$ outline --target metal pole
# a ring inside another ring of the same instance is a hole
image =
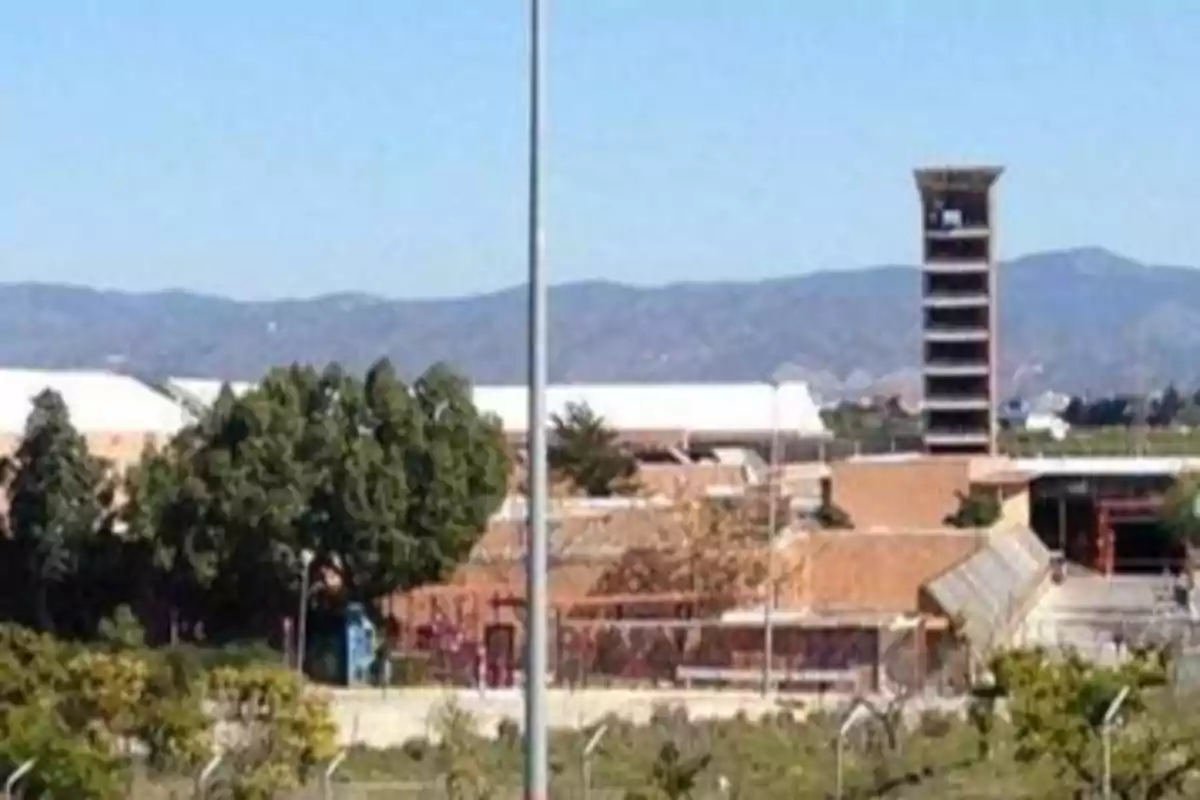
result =
[[[322,794],[324,800],[333,800],[333,777],[336,772],[341,766],[348,756],[348,750],[342,750],[330,763],[324,771],[322,777]]]
[[[764,660],[762,680],[762,694],[770,694],[772,683],[774,644],[774,613],[776,602],[775,565],[775,546],[777,522],[777,507],[779,499],[778,474],[780,457],[779,406],[779,381],[772,378],[771,442],[769,458],[768,481],[769,502],[767,520],[767,540],[766,573],[767,595],[764,605]]]
[[[213,774],[223,761],[223,754],[217,754],[206,764],[197,776],[195,786],[195,798],[204,798],[207,792],[207,788],[208,782]]]
[[[529,31],[530,41],[529,70],[528,279],[529,284],[528,335],[528,442],[529,530],[526,572],[527,629],[525,667],[525,751],[524,788],[526,800],[548,800],[548,745],[546,679],[548,648],[547,569],[548,534],[547,517],[548,493],[546,388],[547,382],[547,286],[542,264],[544,243],[542,225],[540,179],[540,148],[542,133],[544,22],[542,0],[530,0]]]
[[[298,615],[297,638],[296,671],[303,678],[306,650],[307,617],[309,594],[309,575],[311,563],[311,558],[308,551],[302,551],[300,558],[302,567]]]
[[[607,732],[608,728],[607,724],[601,724],[586,744],[582,752],[581,763],[583,800],[590,800],[592,779],[591,758],[595,750]]]
[[[844,733],[840,730],[836,743],[836,773],[835,796],[836,800],[842,800],[844,793],[843,783],[844,761]]]
[[[1130,693],[1130,687],[1125,686],[1118,693],[1107,709],[1102,720],[1101,729],[1103,752],[1103,758],[1102,797],[1106,800],[1111,800],[1112,794],[1112,768],[1111,733],[1117,716],[1122,706]]]
[[[844,740],[851,729],[870,712],[878,716],[878,711],[875,706],[859,694],[852,700],[838,729],[835,745],[836,777],[834,800],[842,800],[844,789]]]
[[[6,779],[4,787],[5,799],[10,800],[14,797],[14,792],[19,782],[32,770],[38,760],[35,757],[24,762]]]
[[[1105,800],[1110,800],[1112,796],[1111,766],[1111,738],[1109,728],[1105,726],[1102,730],[1103,759],[1102,796]]]

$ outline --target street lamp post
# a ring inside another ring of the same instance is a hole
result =
[[[548,635],[547,583],[548,549],[547,509],[549,498],[547,455],[546,385],[547,381],[547,285],[542,263],[544,243],[542,225],[540,181],[541,177],[540,151],[542,132],[544,27],[543,0],[529,0],[529,105],[528,146],[529,150],[527,254],[528,258],[528,443],[529,535],[527,543],[526,580],[527,628],[525,662],[525,732],[524,792],[526,800],[548,800],[548,730],[546,714]]]
[[[771,380],[772,399],[771,420],[771,436],[768,473],[768,491],[766,577],[767,594],[764,603],[764,660],[762,680],[762,694],[770,694],[772,683],[774,648],[774,614],[776,602],[775,563],[775,554],[777,519],[777,508],[779,500],[779,489],[778,476],[780,456],[779,394],[780,380],[774,375]]]
[[[301,574],[296,643],[297,650],[296,657],[296,671],[303,678],[306,647],[307,621],[309,596],[310,569],[315,556],[312,550],[302,549],[299,555]]]
[[[1106,800],[1110,800],[1112,796],[1112,750],[1111,745],[1112,731],[1115,726],[1116,719],[1122,707],[1130,693],[1130,686],[1125,686],[1118,693],[1106,710],[1101,723],[1101,730],[1103,753],[1102,797]]]

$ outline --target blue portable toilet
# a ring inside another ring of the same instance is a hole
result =
[[[375,627],[361,603],[352,603],[346,609],[344,627],[343,679],[346,686],[364,685],[371,683],[372,669],[376,656],[376,634]]]

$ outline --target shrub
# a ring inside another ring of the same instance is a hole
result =
[[[428,658],[417,655],[396,655],[391,658],[390,686],[417,686],[429,684],[430,672]]]
[[[264,799],[301,787],[311,776],[315,767],[335,754],[337,730],[326,697],[305,690],[304,682],[295,672],[279,666],[256,665],[242,668],[222,667],[209,672],[208,687],[218,720],[227,723],[234,732],[225,744],[232,747],[232,766],[237,776],[235,790],[248,800]]]

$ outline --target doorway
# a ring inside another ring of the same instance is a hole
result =
[[[1128,574],[1157,574],[1178,569],[1182,564],[1185,553],[1180,545],[1156,518],[1142,518],[1133,520],[1119,520],[1112,522],[1114,538],[1114,572]]]

